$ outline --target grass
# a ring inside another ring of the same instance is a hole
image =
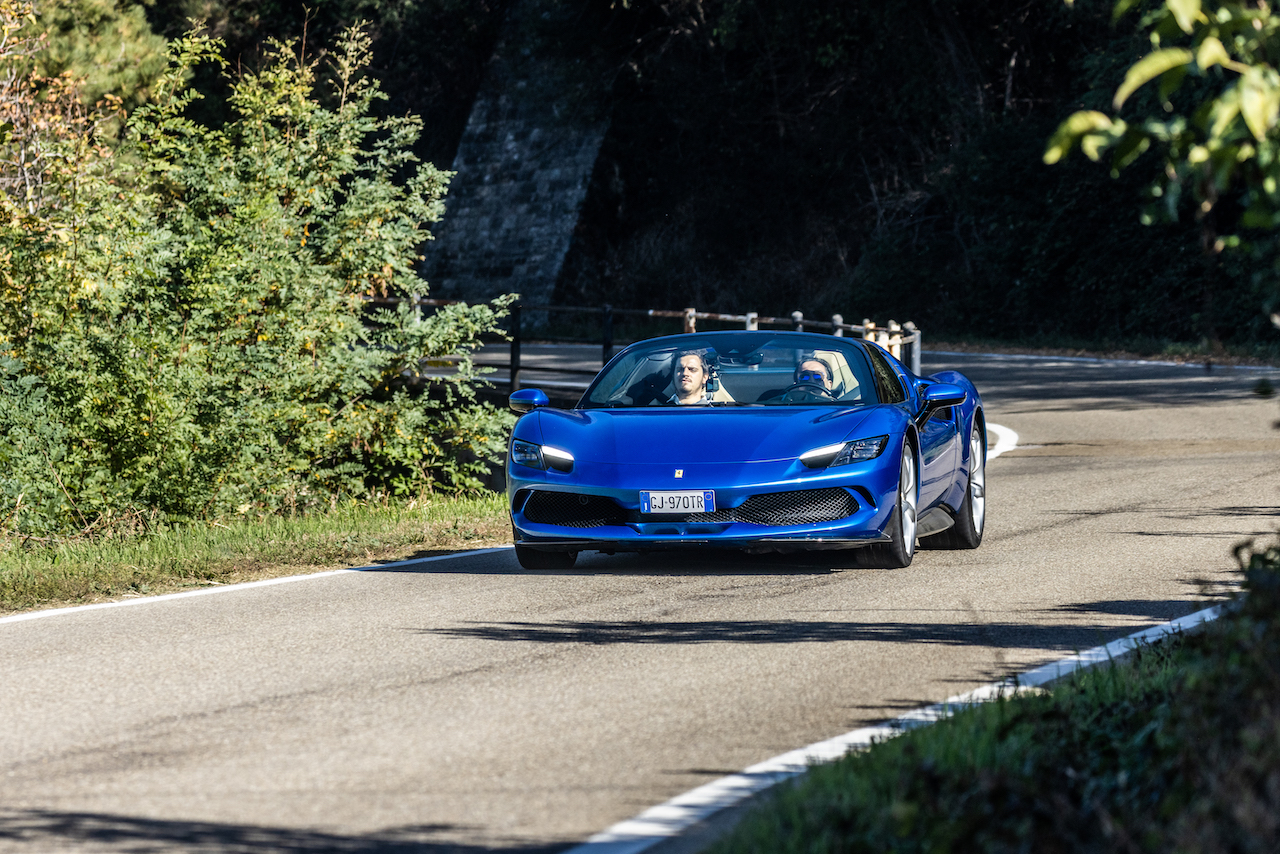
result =
[[[711,850],[717,854],[749,852],[1273,852],[1280,849],[1280,545],[1253,556],[1247,575],[1248,595],[1228,614],[1194,636],[1166,641],[1139,651],[1110,666],[1085,671],[1045,692],[1002,699],[818,768],[769,797]]]
[[[510,543],[510,528],[503,496],[495,492],[471,497],[436,497],[396,503],[352,503],[339,505],[327,512],[295,517],[271,517],[185,525],[148,533],[42,543],[12,539],[0,540],[0,613],[95,602],[352,566]]]

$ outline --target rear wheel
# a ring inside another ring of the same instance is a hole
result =
[[[896,504],[887,529],[891,538],[889,542],[878,544],[861,549],[862,565],[878,568],[903,568],[909,566],[913,560],[916,542],[918,486],[914,451],[909,442],[904,442]]]
[[[568,569],[573,567],[578,553],[574,551],[544,551],[525,546],[516,545],[515,549],[517,560],[524,569],[543,570]]]
[[[985,479],[986,439],[985,426],[980,419],[976,419],[970,435],[970,473],[964,497],[957,511],[954,526],[927,539],[927,547],[945,549],[973,549],[978,547],[982,541],[985,524]]]

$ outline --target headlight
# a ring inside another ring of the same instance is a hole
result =
[[[574,461],[573,455],[567,451],[549,446],[540,446],[536,444],[520,440],[514,440],[511,445],[510,454],[511,462],[537,469],[544,470],[548,468],[563,472],[568,472],[572,470]]]
[[[801,455],[800,460],[805,466],[816,469],[839,466],[873,459],[882,453],[888,442],[888,435],[863,439],[816,448]]]

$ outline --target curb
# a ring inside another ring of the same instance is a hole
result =
[[[816,764],[833,761],[856,749],[863,749],[909,730],[932,724],[968,707],[1038,688],[1077,672],[1123,657],[1136,649],[1173,635],[1196,631],[1222,614],[1225,606],[1218,605],[1133,634],[1112,642],[1021,673],[1011,677],[909,712],[883,724],[862,728],[773,758],[690,791],[605,830],[562,854],[638,854],[664,843],[677,843],[682,835],[714,821],[718,813],[736,807],[777,784],[797,777]],[[697,851],[733,825],[727,825],[698,834]]]

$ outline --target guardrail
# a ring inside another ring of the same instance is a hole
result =
[[[507,333],[510,346],[510,387],[513,392],[520,387],[521,346],[527,337],[552,343],[600,343],[602,367],[611,359],[615,345],[614,330],[616,320],[628,318],[680,319],[684,333],[696,333],[698,321],[741,324],[743,329],[782,328],[798,331],[827,331],[840,338],[849,333],[875,342],[902,361],[904,349],[909,348],[908,366],[919,375],[921,368],[921,332],[912,322],[900,324],[892,320],[881,326],[866,318],[860,324],[846,323],[842,315],[833,313],[829,320],[807,318],[798,310],[785,317],[762,316],[755,312],[732,314],[699,311],[693,307],[677,310],[615,308],[607,304],[598,307],[541,305],[517,303],[511,306]],[[570,338],[550,336],[540,333],[528,337],[524,325],[525,314],[532,312],[596,316],[601,333],[595,338]],[[594,376],[599,369],[539,366],[535,369],[540,372],[587,376]],[[463,301],[420,298],[415,296],[411,301],[416,311],[426,307],[441,307]],[[392,304],[402,301],[394,298],[374,299],[368,301],[377,304]]]

